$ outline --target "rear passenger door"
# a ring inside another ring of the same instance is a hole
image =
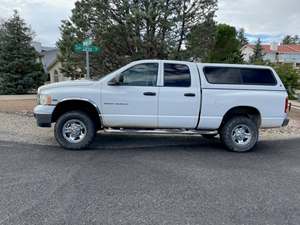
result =
[[[158,123],[159,128],[195,128],[198,122],[200,107],[201,92],[200,91],[200,82],[196,64],[190,63],[174,63],[164,62],[162,69],[162,77],[161,86],[159,90]]]

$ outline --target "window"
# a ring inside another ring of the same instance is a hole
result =
[[[209,83],[218,84],[241,84],[241,78],[240,69],[231,68],[219,67],[205,67],[204,72],[207,79]]]
[[[218,84],[232,84],[255,85],[275,85],[278,83],[277,82],[271,70],[267,69],[247,68],[241,68],[219,67],[206,67],[205,66],[204,71],[206,78],[209,83]]]
[[[156,63],[144,63],[146,64],[142,64],[136,65],[128,69],[120,74],[119,78],[121,85],[128,86],[156,86],[157,81],[158,69],[158,64]]]
[[[242,73],[243,84],[248,85],[276,85],[277,83],[271,70],[267,69],[241,69]]]
[[[57,70],[54,70],[54,82],[59,82],[59,75]]]
[[[164,86],[169,87],[189,87],[191,84],[191,77],[189,69],[190,68],[186,65],[180,64],[171,64],[168,63],[164,64]]]

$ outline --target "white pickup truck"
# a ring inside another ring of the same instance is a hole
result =
[[[288,125],[289,106],[286,89],[275,71],[271,67],[259,66],[215,64],[204,64],[189,62],[162,60],[144,60],[131,63],[111,73],[97,81],[69,81],[42,86],[38,90],[38,105],[33,109],[39,127],[51,127],[51,123],[56,123],[54,131],[56,139],[61,146],[67,149],[80,149],[87,148],[93,140],[97,131],[102,130],[109,132],[152,132],[192,134],[200,134],[207,138],[213,138],[219,134],[222,142],[230,151],[245,152],[254,148],[257,143],[259,134],[259,128],[275,128]]]

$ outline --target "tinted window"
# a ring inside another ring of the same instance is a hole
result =
[[[206,67],[204,70],[205,75],[209,83],[218,84],[241,84],[241,74],[240,69],[231,68],[217,67]]]
[[[242,74],[243,84],[265,85],[274,85],[277,83],[271,70],[267,69],[242,69]]]
[[[130,86],[156,86],[157,81],[158,69],[158,64],[156,63],[144,63],[146,64],[142,64],[136,65],[128,69],[120,74],[120,78],[119,79],[121,83],[121,85]]]
[[[189,68],[188,66],[181,64],[170,64],[166,63],[165,65],[164,63],[164,86],[171,87],[189,87],[191,84],[191,78]]]
[[[236,68],[216,67],[205,67],[204,70],[205,75],[209,83],[218,84],[233,84],[256,85],[274,85],[277,83],[275,78],[271,70],[267,69],[245,68]]]

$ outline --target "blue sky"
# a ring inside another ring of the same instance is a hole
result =
[[[247,34],[248,39],[253,42],[257,40],[258,37],[262,38],[262,42],[280,41],[284,35],[289,34],[293,35],[300,34],[300,0],[219,0],[219,8],[216,19],[219,23],[226,23],[234,26],[238,28],[244,28]],[[54,46],[60,35],[59,28],[62,19],[67,19],[70,14],[76,0],[0,0],[0,9],[1,13],[0,18],[5,19],[11,16],[14,9],[17,9],[21,15],[36,33],[35,39],[48,46]]]
[[[259,37],[263,44],[264,43],[268,43],[275,42],[280,43],[284,37],[286,35],[282,34],[274,35],[263,34],[259,34],[255,35],[256,34],[250,34],[246,33],[246,36],[249,42],[254,43],[258,40]]]

